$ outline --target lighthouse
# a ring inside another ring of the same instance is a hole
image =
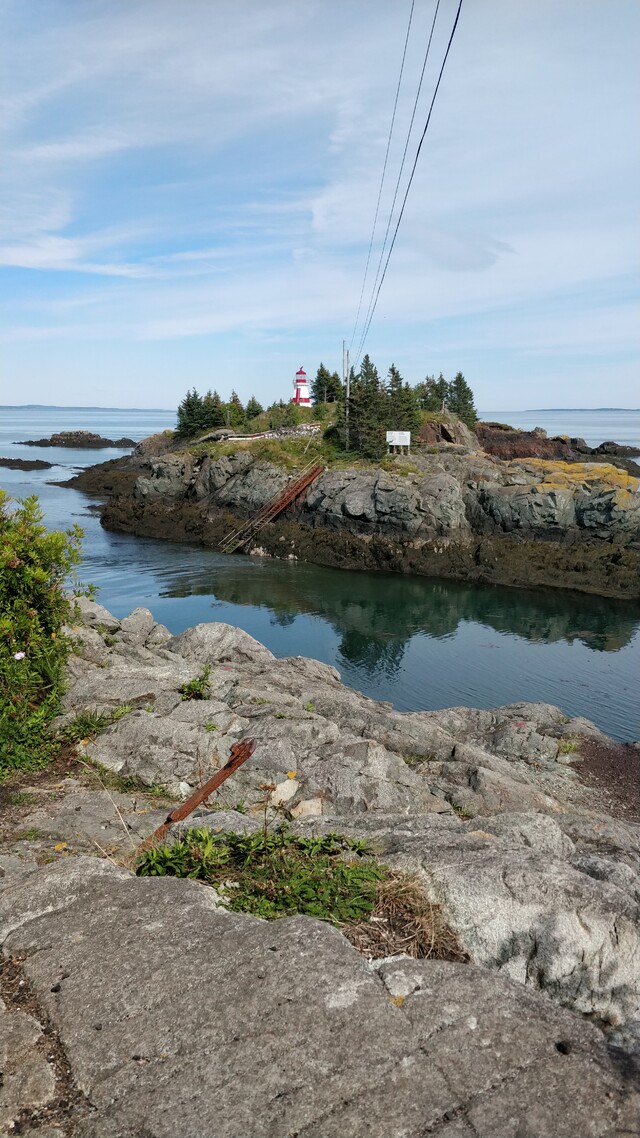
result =
[[[311,401],[306,372],[301,366],[296,374],[294,383],[295,389],[295,393],[292,402],[300,406],[311,406]]]

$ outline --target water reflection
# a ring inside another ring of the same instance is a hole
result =
[[[630,643],[640,624],[640,606],[576,593],[529,591],[418,578],[340,572],[309,565],[289,564],[242,557],[223,558],[213,553],[210,565],[199,569],[192,562],[184,572],[175,572],[160,593],[165,597],[212,595],[233,605],[267,608],[281,627],[289,626],[300,612],[319,616],[329,623],[339,637],[341,657],[369,672],[380,671],[392,676],[401,667],[406,646],[417,633],[439,641],[453,636],[464,622],[482,625],[508,637],[517,636],[536,643],[578,642],[595,651],[614,653]]]

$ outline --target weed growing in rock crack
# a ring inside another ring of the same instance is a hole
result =
[[[209,693],[209,681],[211,673],[211,667],[207,665],[199,676],[187,682],[179,687],[180,694],[183,701],[190,700],[204,700],[208,699]]]
[[[405,763],[410,766],[415,766],[424,763],[434,761],[436,756],[431,753],[422,754],[414,753],[410,753],[403,756]]]
[[[473,812],[466,805],[461,803],[455,799],[451,798],[449,801],[456,815],[464,819],[470,819],[474,817]]]
[[[37,801],[36,796],[27,792],[18,792],[9,796],[7,802],[8,806],[16,806],[18,807],[34,805]]]
[[[562,754],[571,754],[577,752],[579,748],[578,740],[572,737],[568,737],[559,741],[559,752]]]
[[[213,732],[219,730],[219,726],[215,723],[210,721],[204,724],[204,728],[209,732]]]
[[[37,841],[43,836],[40,830],[34,827],[19,832],[15,836],[15,841]]]
[[[367,841],[347,838],[334,833],[306,838],[295,836],[286,826],[272,832],[260,831],[250,835],[227,832],[216,834],[207,829],[189,829],[178,842],[144,852],[136,868],[139,876],[172,876],[198,879],[217,888],[229,909],[271,919],[302,913],[337,925],[355,947],[372,959],[403,953],[416,958],[433,958],[466,961],[469,957],[448,925],[440,907],[428,900],[417,877],[408,877],[377,862]]]
[[[314,710],[314,705],[313,701],[309,700],[304,706],[304,710],[309,713],[312,713]]]
[[[155,783],[148,785],[144,784],[141,780],[135,777],[124,776],[94,761],[88,762],[81,761],[81,764],[90,775],[94,775],[98,780],[103,788],[129,794],[138,793],[151,797],[164,798],[171,797],[166,787],[159,783]]]
[[[133,707],[129,704],[123,704],[111,712],[103,713],[79,712],[74,718],[60,733],[60,738],[69,743],[75,743],[95,736],[113,723],[132,713]]]
[[[370,852],[366,843],[332,834],[320,837],[300,838],[283,827],[274,832],[260,832],[248,835],[231,833],[214,834],[208,829],[191,829],[175,844],[147,851],[141,859],[136,872],[142,876],[166,875],[199,879],[221,889],[231,910],[248,913],[267,919],[301,913],[330,921],[335,924],[367,917],[373,911],[378,883],[386,879],[389,871],[366,855]]]

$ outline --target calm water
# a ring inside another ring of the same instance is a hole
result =
[[[345,683],[407,711],[457,705],[488,707],[524,699],[555,702],[569,714],[584,714],[615,737],[624,740],[640,738],[637,691],[640,674],[640,606],[557,591],[523,591],[491,586],[468,586],[445,581],[347,572],[239,556],[226,557],[214,551],[108,533],[101,528],[84,495],[47,484],[52,478],[63,479],[79,466],[114,457],[119,451],[86,452],[18,447],[12,441],[76,427],[95,430],[108,437],[140,437],[173,425],[173,413],[63,409],[0,409],[0,455],[40,458],[61,463],[52,471],[20,472],[0,469],[0,484],[16,497],[38,492],[50,527],[61,528],[77,521],[85,528],[83,578],[99,586],[99,600],[120,617],[137,605],[146,606],[175,633],[200,621],[217,620],[238,625],[269,646],[276,655],[310,655],[338,667]],[[534,423],[505,411],[491,413],[491,417],[521,425],[542,425],[551,433],[580,434],[593,444],[610,437],[633,445],[640,440],[640,412],[615,413],[615,422],[602,412],[572,412],[566,422],[561,413],[533,413]]]

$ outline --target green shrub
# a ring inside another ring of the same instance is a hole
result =
[[[72,607],[64,587],[79,588],[72,574],[80,559],[81,530],[76,526],[64,532],[49,532],[42,523],[42,514],[35,496],[13,502],[0,490],[0,738],[3,744],[0,759],[0,780],[16,769],[31,769],[43,765],[57,748],[48,731],[48,725],[58,712],[63,688],[64,666],[73,645],[60,629],[72,617]]]
[[[370,853],[366,843],[332,834],[320,837],[299,838],[284,827],[274,832],[260,832],[248,835],[229,832],[216,834],[207,829],[189,829],[180,841],[144,852],[137,868],[139,876],[170,876],[199,879],[220,888],[230,909],[268,919],[300,913],[328,920],[335,924],[362,919],[370,915],[374,907],[378,885],[389,875],[387,869],[365,855]]]

